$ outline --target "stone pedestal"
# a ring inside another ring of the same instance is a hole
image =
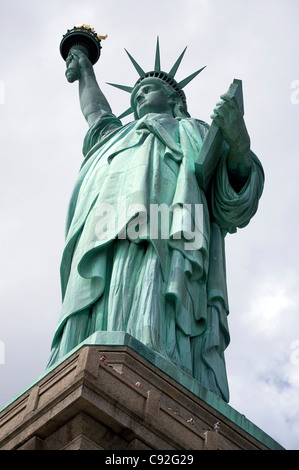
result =
[[[165,450],[169,451],[200,450],[255,450],[282,449],[277,443],[216,396],[207,391],[204,400],[155,365],[128,345],[107,345],[83,345],[55,367],[46,372],[39,380],[3,409],[0,414],[0,450],[7,450],[131,450]]]

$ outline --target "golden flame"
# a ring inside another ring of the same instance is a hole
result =
[[[96,34],[94,28],[91,28],[91,26],[86,24],[78,24],[74,27],[79,28],[83,28],[87,30],[91,30],[92,32]],[[98,34],[96,35],[99,40],[104,40],[108,37],[106,33],[106,35],[102,35]]]

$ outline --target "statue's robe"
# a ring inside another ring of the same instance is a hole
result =
[[[66,231],[66,242],[61,264],[62,310],[53,341],[49,366],[54,363],[96,331],[125,331],[156,352],[167,358],[226,401],[229,397],[224,355],[229,339],[227,316],[229,312],[226,281],[224,239],[227,234],[247,225],[256,211],[263,188],[264,176],[260,162],[253,153],[251,172],[243,188],[237,193],[230,184],[225,157],[222,158],[207,194],[202,191],[197,182],[194,165],[208,128],[207,124],[191,118],[173,118],[162,114],[149,114],[137,121],[124,125],[112,114],[105,114],[88,130],[83,147],[85,159],[79,173],[70,203]],[[170,220],[169,237],[154,236],[150,226],[151,207],[163,204],[181,209]],[[196,218],[195,207],[202,207],[202,217]],[[191,230],[187,212],[196,226]]]

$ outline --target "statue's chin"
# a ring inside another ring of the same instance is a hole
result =
[[[71,67],[66,70],[65,75],[68,81],[68,82],[72,83],[77,80],[79,79],[79,75],[78,70],[79,69]]]

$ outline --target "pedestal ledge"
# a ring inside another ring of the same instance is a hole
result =
[[[181,371],[163,357],[154,353],[129,335],[120,333],[111,335],[96,334],[57,364],[48,370],[34,383],[0,411],[0,450],[169,450],[282,450],[282,446],[211,392],[205,389],[191,377]]]

